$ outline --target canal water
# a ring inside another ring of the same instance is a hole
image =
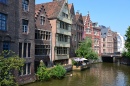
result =
[[[60,80],[53,80],[46,82],[37,82],[30,84],[24,85],[27,86],[130,86],[130,66],[123,65],[111,63],[100,63],[96,64],[92,64],[90,69],[88,69],[84,71],[74,71],[67,73],[66,77],[64,79]]]

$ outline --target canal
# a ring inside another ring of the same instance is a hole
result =
[[[97,64],[92,64],[91,68],[84,71],[74,71],[67,73],[66,77],[64,79],[60,80],[53,80],[46,82],[38,82],[30,84],[24,85],[25,86],[130,86],[130,66],[122,65],[111,63],[99,63]]]

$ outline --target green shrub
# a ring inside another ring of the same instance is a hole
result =
[[[59,65],[57,65],[52,69],[51,70],[51,74],[53,78],[61,79],[65,76],[66,72],[65,68],[63,66],[58,64]]]
[[[44,63],[41,61],[38,69],[36,75],[38,76],[38,80],[41,81],[47,81],[51,79],[51,73],[49,69],[48,71]]]

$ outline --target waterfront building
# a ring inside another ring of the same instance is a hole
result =
[[[101,53],[104,54],[110,54],[116,52],[117,52],[117,32],[112,31],[110,28],[111,27],[106,27],[102,25],[100,25],[101,31],[101,50],[102,48]]]
[[[47,16],[51,24],[52,28],[52,57],[51,61],[52,60],[54,64],[59,63],[64,64],[68,64],[69,56],[70,43],[71,29],[72,19],[71,21],[68,5],[68,1],[66,0],[53,0],[52,2],[44,3],[43,5],[45,9]]]
[[[68,4],[68,6],[70,14],[72,21],[71,27],[71,31],[70,44],[70,58],[73,57],[75,57],[76,56],[75,51],[77,48],[77,35],[76,22],[75,12],[73,2],[72,4]]]
[[[35,80],[34,67],[34,59],[35,55],[34,54],[35,52],[34,47],[35,43],[34,41],[35,25],[34,21],[35,5],[35,0],[0,0],[0,52],[2,52],[4,50],[11,50],[15,52],[16,54],[25,59],[25,63],[23,67],[20,69],[24,70],[20,72],[19,71],[15,71],[15,73],[16,81],[20,84],[32,82]]]
[[[121,53],[125,50],[125,40],[123,36],[122,37],[120,33],[117,33],[117,51]]]
[[[89,13],[88,14],[87,16],[83,16],[84,26],[84,31],[83,38],[87,37],[91,38],[92,42],[92,47],[94,51],[98,53],[99,56],[101,56],[101,31],[100,27],[99,27],[97,22],[95,22],[95,23],[91,21]]]
[[[76,15],[76,24],[77,38],[77,44],[76,48],[78,48],[80,44],[83,40],[82,36],[83,37],[84,28],[84,24],[82,14],[78,12],[77,11],[75,17]]]
[[[51,26],[50,22],[47,17],[46,12],[44,8],[43,4],[36,4],[35,7],[35,70],[36,72],[38,65],[39,67],[40,60],[42,60],[46,66],[52,66],[50,65],[51,63],[51,47],[52,43],[51,38],[52,40],[51,33]]]

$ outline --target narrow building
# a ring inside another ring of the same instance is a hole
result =
[[[100,58],[101,54],[101,28],[99,27],[97,22],[92,22],[90,18],[90,14],[88,12],[87,16],[83,16],[84,26],[84,31],[83,38],[88,37],[92,40],[92,48],[96,53],[97,51],[97,53]]]
[[[34,12],[35,6],[35,0],[0,0],[0,52],[2,52],[4,50],[11,50],[15,52],[20,57],[25,59],[25,63],[23,67],[20,69],[24,70],[20,72],[19,71],[15,71],[15,73],[16,81],[20,84],[32,82],[35,80],[34,67],[34,56],[35,58],[34,51],[34,44],[35,46],[34,37],[35,29],[34,16],[35,10]]]
[[[69,4],[68,6],[70,14],[72,20],[71,29],[72,27],[71,31],[70,44],[70,58],[75,57],[76,56],[75,51],[77,48],[78,41],[77,40],[77,35],[76,22],[76,18],[75,14],[74,5],[73,4]]]
[[[75,17],[76,15],[76,29],[77,35],[76,40],[77,38],[77,44],[76,48],[78,48],[83,39],[82,37],[83,37],[84,28],[84,24],[82,14],[78,12],[77,11]]]
[[[64,64],[68,64],[69,56],[70,42],[71,30],[71,26],[72,20],[70,19],[70,15],[68,7],[68,1],[66,0],[53,0],[53,2],[44,3],[43,5],[46,11],[47,16],[52,26],[52,59],[51,59],[54,64],[59,64],[57,63]]]
[[[114,54],[112,53],[117,52],[117,33],[111,30],[110,27],[106,27],[102,25],[100,25],[101,31],[101,50],[102,48],[101,53],[104,54]]]
[[[46,12],[44,8],[43,4],[38,4],[36,5],[35,6],[35,70],[36,72],[38,65],[39,67],[40,60],[42,60],[47,67],[50,66],[51,66],[51,61],[50,63],[51,59],[51,51],[52,43],[51,38],[52,40],[51,35],[51,26],[50,22],[47,17]]]

